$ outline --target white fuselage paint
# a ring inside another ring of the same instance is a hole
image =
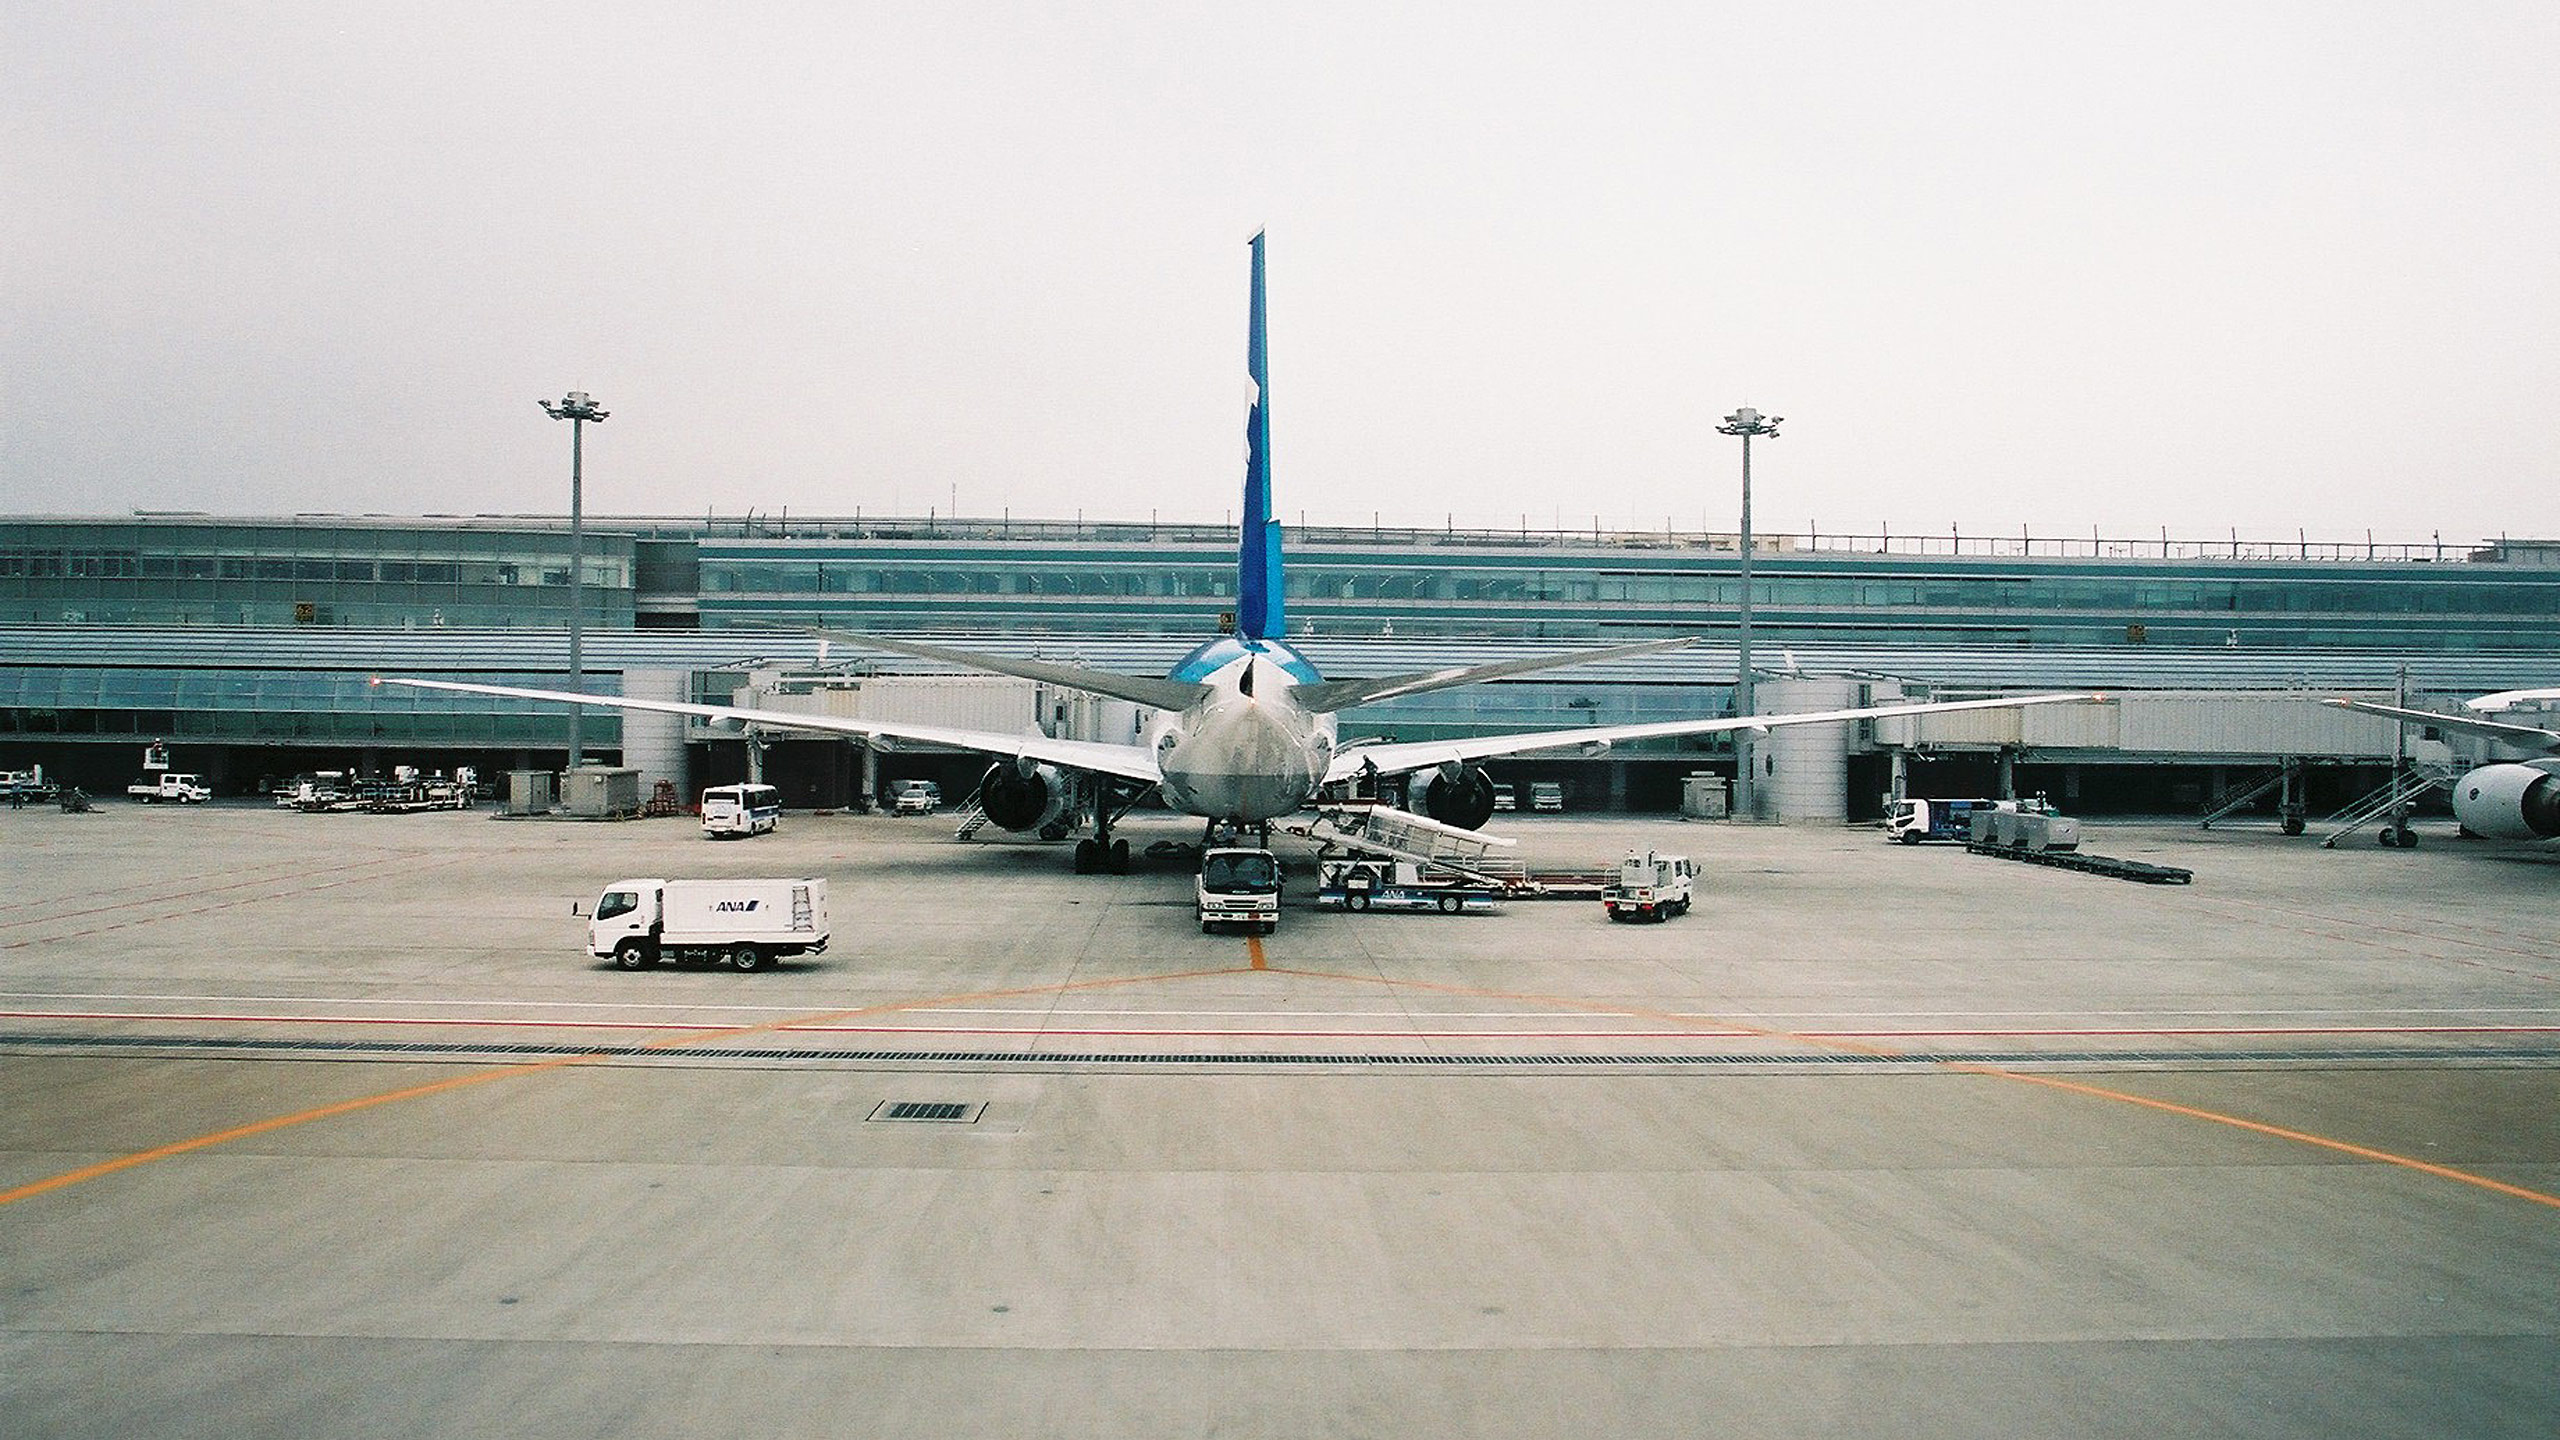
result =
[[[1180,713],[1160,713],[1147,729],[1147,742],[1155,751],[1165,798],[1183,810],[1212,819],[1259,823],[1298,811],[1315,793],[1331,763],[1337,736],[1333,716],[1311,713],[1291,697],[1292,676],[1268,659],[1247,656],[1201,678],[1210,693]],[[1250,666],[1250,694],[1244,682]]]

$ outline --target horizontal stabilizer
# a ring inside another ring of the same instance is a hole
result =
[[[821,629],[813,633],[860,647],[937,661],[987,673],[1012,676],[1174,712],[1186,710],[1204,694],[1207,688],[1196,682],[1127,675],[1059,662],[991,655],[902,640],[891,640],[863,634]]]
[[[1521,675],[1672,650],[1694,644],[1694,637],[1682,637],[1517,659],[1476,666],[1410,673],[1373,679],[1327,681],[1295,686],[1291,693],[1298,703],[1314,713],[1331,713],[1354,706]]]

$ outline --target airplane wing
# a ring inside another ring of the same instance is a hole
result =
[[[1030,731],[1014,735],[900,721],[865,720],[797,712],[629,698],[470,683],[376,676],[373,684],[682,715],[767,728],[916,741],[1001,757],[1022,758],[1153,784],[1161,778],[1152,750],[1140,746],[1055,739]]]
[[[1033,680],[1170,711],[1183,711],[1199,699],[1206,688],[1197,682],[1128,675],[1060,662],[999,656],[842,631],[819,629],[812,632],[824,638],[891,653],[938,661],[973,670]]]
[[[2560,731],[2486,719],[2481,717],[2399,707],[2341,697],[2325,702],[2333,706],[2457,732],[2484,736],[2520,746],[2560,752]]]
[[[1328,782],[1351,778],[1370,765],[1380,774],[1399,774],[1431,766],[1547,750],[1605,747],[1619,742],[1750,730],[1760,734],[1782,726],[2060,703],[2101,701],[2107,697],[2097,693],[2060,693],[1963,701],[1927,702],[1839,710],[1602,726],[1432,741],[1351,745],[1337,752],[1327,775]]]
[[[2478,696],[2463,702],[2465,708],[2477,712],[2490,712],[2506,710],[2524,702],[2543,702],[2560,699],[2560,688],[2538,688],[2506,691]]]
[[[1694,636],[1551,654],[1475,666],[1403,674],[1373,679],[1323,681],[1293,686],[1292,698],[1314,713],[1329,713],[1367,703],[1543,671],[1677,649],[1694,643]]]

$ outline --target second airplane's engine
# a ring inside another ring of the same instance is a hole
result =
[[[2528,762],[2492,764],[2471,770],[2455,783],[2453,801],[2456,816],[2465,831],[2486,838],[2510,841],[2540,840],[2560,836],[2560,759]]]
[[[1014,761],[1000,761],[988,769],[979,786],[978,800],[989,821],[1011,832],[1039,834],[1043,839],[1059,839],[1074,827],[1075,783],[1062,772],[1048,765],[1023,766]]]
[[[1446,824],[1469,830],[1478,829],[1490,819],[1494,809],[1494,788],[1489,776],[1482,768],[1453,762],[1432,773],[1421,792],[1419,808],[1431,818]]]

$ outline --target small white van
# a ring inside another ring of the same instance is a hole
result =
[[[706,837],[716,839],[725,836],[752,836],[776,829],[781,812],[778,791],[770,785],[742,783],[708,788],[702,792],[700,807],[701,822]]]

